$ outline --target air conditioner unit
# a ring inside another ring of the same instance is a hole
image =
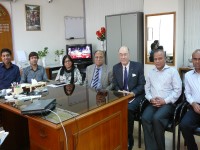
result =
[[[16,2],[16,0],[0,0],[0,2]]]

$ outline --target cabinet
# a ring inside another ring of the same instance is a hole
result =
[[[144,49],[143,42],[144,44],[143,33],[143,13],[141,12],[137,12],[135,13],[131,13],[114,15],[110,15],[105,17],[107,33],[106,37],[107,43],[107,65],[111,68],[116,64],[119,62],[118,51],[121,46],[126,46],[129,48],[130,52],[130,60],[137,61],[143,63],[144,53],[143,54]]]

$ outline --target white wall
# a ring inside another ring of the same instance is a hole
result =
[[[130,12],[143,11],[143,0],[101,0],[85,0],[85,4],[86,22],[86,35],[87,43],[92,43],[93,45],[93,50],[101,49],[101,42],[97,39],[96,32],[98,30],[103,26],[105,27],[105,16],[108,15],[124,13]]]
[[[151,14],[169,12],[176,12],[176,27],[175,50],[175,67],[178,68],[182,66],[183,64],[183,43],[184,39],[183,38],[184,24],[183,20],[184,16],[184,1],[182,0],[144,0],[144,14]],[[145,64],[144,67],[145,75],[155,66],[153,65],[149,65]]]
[[[65,40],[65,35],[64,16],[84,16],[83,9],[83,0],[55,0],[51,3],[48,3],[48,0],[16,0],[16,2],[0,2],[8,11],[10,13],[12,24],[13,45],[14,53],[18,50],[24,50],[28,55],[32,51],[37,51],[41,50],[45,47],[48,47],[50,52],[47,57],[47,65],[55,63],[54,59],[55,57],[54,50],[59,49],[66,49],[66,44],[85,43],[85,39],[75,40]],[[25,4],[40,5],[41,17],[41,31],[26,31],[25,16]]]
[[[184,24],[183,20],[184,14],[184,1],[182,0],[142,0],[109,0],[110,1],[104,0],[85,0],[86,20],[86,37],[87,43],[92,43],[95,50],[96,49],[100,49],[101,47],[100,43],[101,42],[96,39],[96,32],[100,27],[105,26],[105,16],[107,15],[123,13],[129,12],[142,11],[144,12],[144,15],[147,14],[161,13],[168,12],[176,12],[176,28],[175,49],[175,67],[178,68],[182,66],[183,64],[183,36]],[[145,76],[149,71],[150,69],[154,67],[154,65],[149,65],[145,64],[144,66]]]

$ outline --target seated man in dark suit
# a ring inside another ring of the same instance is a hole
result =
[[[91,88],[98,89],[110,89],[112,80],[112,72],[104,63],[104,52],[100,50],[99,50],[94,53],[94,64],[91,65],[87,67],[86,72],[86,77],[85,81],[86,85],[90,86]]]
[[[139,62],[130,61],[130,57],[129,50],[127,47],[123,46],[119,49],[119,55],[120,63],[116,64],[113,68],[113,83],[112,81],[113,86],[113,90],[120,91],[128,92],[128,93],[132,94],[134,98],[133,101],[129,102],[128,107],[128,140],[129,148],[127,149],[131,150],[133,146],[134,143],[133,138],[133,130],[134,118],[134,114],[138,111],[140,103],[140,102],[144,96],[144,89],[145,81],[143,68],[142,64],[138,63]]]
[[[13,64],[12,65],[11,58],[11,50],[5,48],[1,50],[1,58],[3,63],[0,63],[0,90],[9,88],[10,86],[11,88],[11,83],[16,82],[20,82],[20,74],[19,67]]]

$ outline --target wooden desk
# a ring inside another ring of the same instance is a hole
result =
[[[65,121],[64,120],[63,124],[67,134],[68,142],[68,150],[88,150],[103,149],[101,150],[110,149],[119,149],[123,150],[127,149],[127,106],[128,100],[132,97],[129,95],[124,97],[121,93],[115,92],[108,92],[105,101],[106,105],[98,106],[96,100],[97,94],[94,90],[86,88],[87,87],[76,86],[74,92],[71,96],[67,96],[64,94],[63,87],[57,88],[49,88],[49,94],[44,98],[55,97],[55,93],[57,93],[56,97],[58,105],[61,108],[69,110],[81,114],[76,117]],[[60,124],[55,124],[43,119],[40,117],[35,117],[25,116],[21,115],[20,110],[12,107],[6,104],[0,103],[1,112],[2,110],[5,117],[7,111],[8,112],[24,119],[28,122],[24,130],[28,129],[29,133],[26,133],[29,135],[30,149],[33,150],[39,149],[42,150],[66,150],[66,145],[64,133],[62,128]],[[6,139],[5,143],[10,149],[14,150],[15,148],[13,142]],[[14,118],[3,117],[3,124],[7,120],[11,120]],[[23,135],[13,135],[19,138],[23,137]],[[15,124],[19,124],[23,122],[15,122]],[[11,125],[14,127],[15,125]],[[9,131],[8,129],[5,130]]]

